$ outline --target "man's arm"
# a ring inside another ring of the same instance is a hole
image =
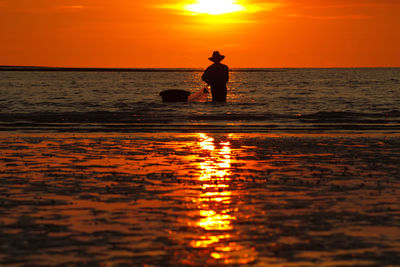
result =
[[[228,66],[225,65],[226,69],[225,76],[225,78],[226,84],[229,80],[229,70]]]
[[[209,68],[207,68],[204,72],[201,78],[202,78],[202,80],[208,84],[209,84],[208,75]]]

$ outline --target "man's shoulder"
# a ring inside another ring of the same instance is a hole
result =
[[[205,69],[208,70],[213,69],[217,66],[216,65],[215,63],[210,65]]]
[[[227,65],[220,63],[214,65],[216,65],[216,67],[220,68],[229,69]]]
[[[219,70],[223,69],[225,70],[229,70],[228,66],[224,64],[220,63],[215,63],[207,67],[206,71]]]
[[[225,71],[229,72],[229,67],[227,65],[223,64],[221,64],[221,69],[223,69]]]

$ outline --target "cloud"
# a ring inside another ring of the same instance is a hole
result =
[[[334,16],[336,15],[330,16],[316,16],[310,15],[292,14],[288,14],[290,15],[286,15],[286,17],[297,18],[301,18],[317,20],[363,20],[373,18],[370,16],[360,14],[348,15],[340,15]]]
[[[82,9],[86,8],[85,6],[81,5],[71,5],[69,6],[62,6],[61,9]]]
[[[260,3],[255,3],[246,5],[246,8],[248,12],[252,12],[257,13],[255,12],[271,11],[276,8],[282,5],[280,2],[264,2]]]
[[[377,7],[387,7],[391,4],[387,1],[381,0],[383,2],[378,2],[370,0],[325,0],[323,3],[318,0],[286,0],[286,8],[282,14],[283,16],[291,18],[300,18],[314,20],[365,20],[373,18]]]
[[[62,3],[51,2],[47,1],[37,1],[36,3],[32,3],[28,2],[25,4],[14,2],[13,3],[2,0],[0,0],[0,7],[2,7],[2,4],[11,12],[27,14],[47,14],[65,12],[69,12],[81,10],[88,8],[88,6],[83,5],[79,3],[75,4],[68,4],[66,5]]]
[[[286,8],[284,16],[319,20],[365,20],[374,17],[377,13],[379,9],[397,9],[400,5],[400,0],[326,0],[322,1],[318,0],[285,0],[285,4]]]
[[[285,3],[290,6],[295,6],[300,8],[311,9],[355,9],[377,7],[394,7],[400,5],[400,1],[396,0],[323,0],[325,1],[317,0],[285,0]]]

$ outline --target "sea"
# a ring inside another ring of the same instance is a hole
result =
[[[163,103],[159,92],[171,89],[181,89],[196,93],[204,87],[201,77],[202,69],[24,69],[0,71],[0,266],[283,266],[287,267],[370,266],[389,267],[400,266],[400,68],[326,69],[233,69],[230,74],[227,103],[199,102]]]
[[[384,134],[398,133],[400,129],[400,68],[346,68],[342,69],[231,69],[228,87],[227,103],[212,103],[210,95],[206,103],[163,103],[159,93],[165,90],[174,89],[186,90],[193,93],[204,87],[201,76],[203,70],[199,69],[60,69],[35,69],[20,71],[0,71],[0,131],[40,132],[198,132],[267,133],[271,132],[290,133],[372,133]]]

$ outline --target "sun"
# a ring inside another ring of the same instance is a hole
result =
[[[241,11],[245,10],[245,7],[239,4],[237,4],[235,0],[197,0],[197,3],[186,5],[184,7],[185,10],[195,13],[203,14],[218,15],[235,12]]]

